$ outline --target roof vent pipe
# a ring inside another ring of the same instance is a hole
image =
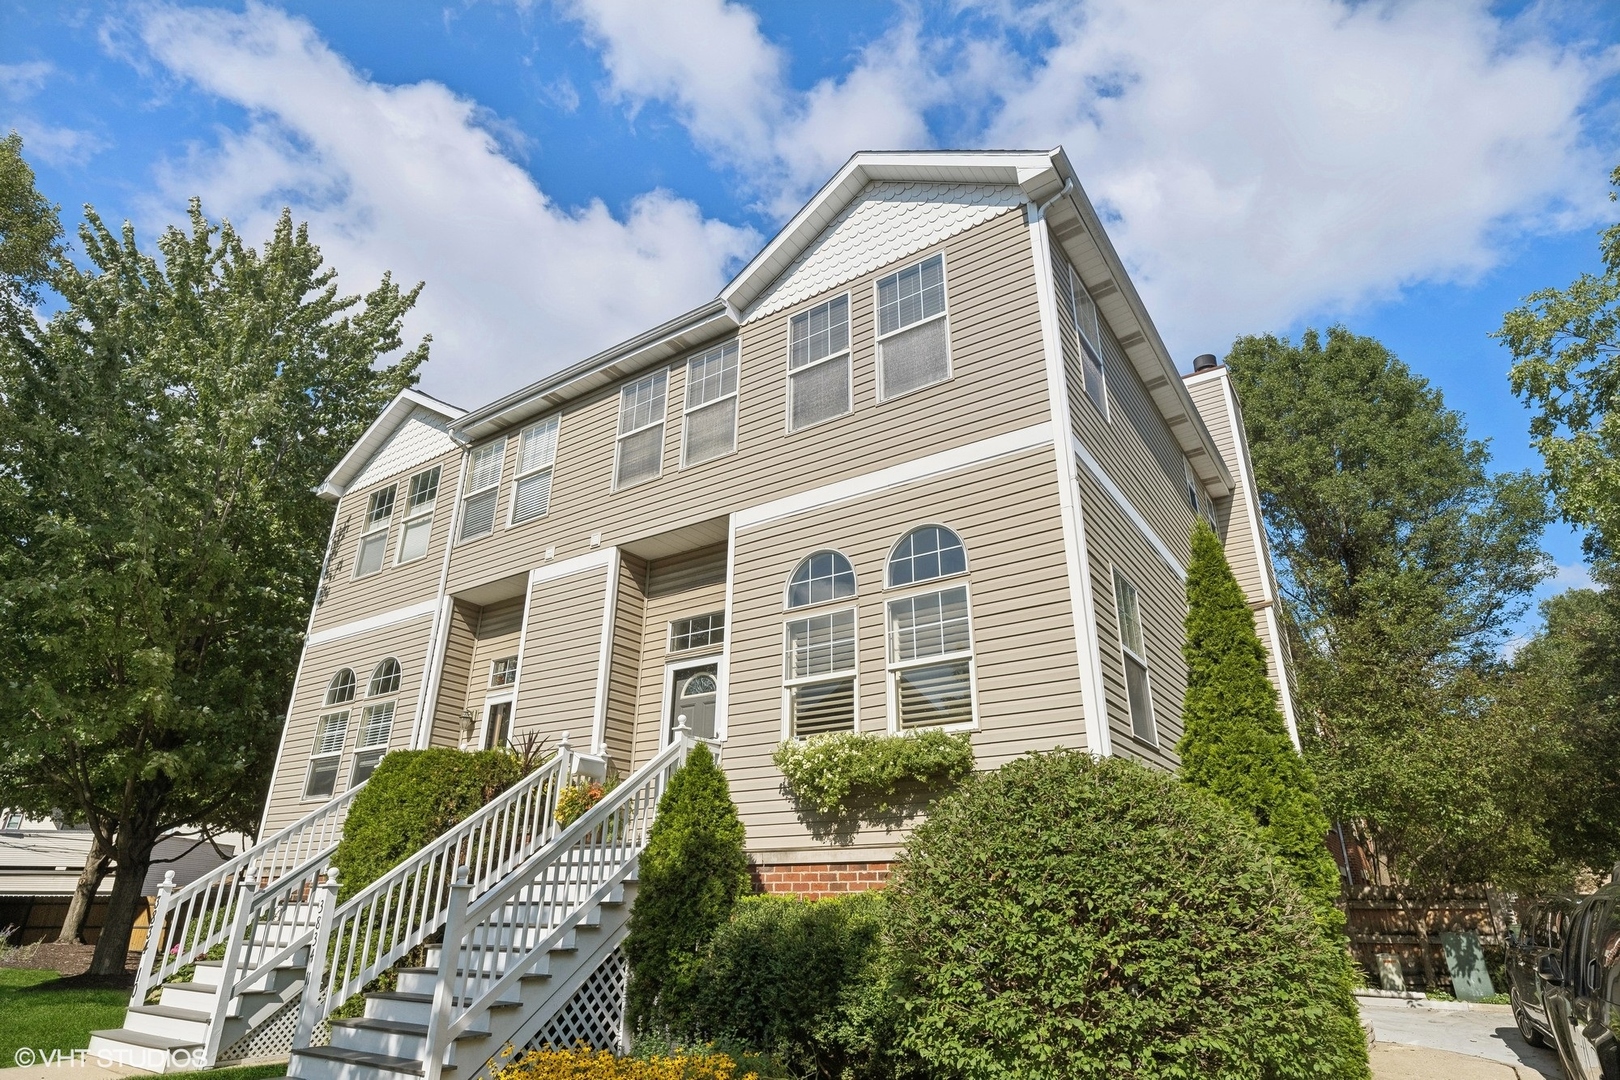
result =
[[[1195,357],[1193,361],[1193,370],[1194,374],[1213,370],[1220,366],[1219,361],[1214,354],[1206,353]]]

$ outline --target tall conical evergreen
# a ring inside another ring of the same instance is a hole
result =
[[[1188,686],[1183,713],[1184,733],[1177,746],[1184,781],[1212,792],[1257,823],[1261,835],[1289,866],[1298,883],[1326,911],[1339,893],[1339,874],[1324,842],[1329,825],[1316,793],[1313,775],[1290,741],[1275,689],[1267,676],[1265,651],[1256,632],[1251,612],[1212,528],[1200,518],[1192,535],[1192,557],[1186,584],[1189,605],[1183,651],[1188,667]]]
[[[627,1008],[632,1031],[678,1032],[683,1028],[684,1012],[692,1000],[691,987],[701,951],[717,929],[728,920],[737,901],[750,887],[744,828],[730,795],[728,783],[706,744],[699,743],[671,779],[663,796],[638,867],[639,887],[624,948],[631,970]]]

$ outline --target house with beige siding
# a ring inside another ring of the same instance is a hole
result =
[[[1181,653],[1190,529],[1201,514],[1215,525],[1252,604],[1290,725],[1293,720],[1273,579],[1237,402],[1224,370],[1207,357],[1189,377],[1168,350],[1063,151],[864,153],[854,156],[709,303],[469,411],[408,390],[387,408],[320,488],[333,507],[332,529],[260,835],[273,837],[340,804],[390,750],[436,746],[489,748],[541,737],[577,770],[647,776],[693,737],[718,746],[761,888],[821,894],[880,882],[915,819],[827,820],[792,799],[771,756],[781,742],[827,732],[964,731],[985,770],[1028,752],[1066,746],[1174,769],[1186,673]],[[345,1075],[342,1055],[298,1042],[294,1076]],[[440,1063],[454,1024],[409,1051],[393,1043],[366,1052]],[[573,985],[551,971],[572,1002],[614,970],[611,949]],[[487,1036],[524,1044],[557,1024],[561,999],[528,1027]],[[474,867],[473,916],[485,888]]]

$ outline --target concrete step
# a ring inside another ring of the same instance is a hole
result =
[[[158,1005],[131,1007],[126,1011],[125,1028],[168,1039],[178,1039],[190,1044],[200,1044],[206,1041],[211,1014],[204,1011]]]
[[[169,1073],[195,1070],[201,1065],[202,1043],[154,1035],[150,1033],[123,1028],[91,1031],[87,1057],[98,1064],[105,1061],[117,1067],[155,1073]]]

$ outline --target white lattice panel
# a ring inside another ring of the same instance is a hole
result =
[[[526,1049],[572,1049],[582,1044],[593,1049],[623,1052],[621,1044],[628,972],[628,965],[621,949],[615,949],[571,998]]]
[[[296,997],[280,1008],[269,1020],[249,1031],[229,1047],[218,1054],[218,1063],[234,1063],[287,1057],[290,1053],[297,1023],[300,999]]]

